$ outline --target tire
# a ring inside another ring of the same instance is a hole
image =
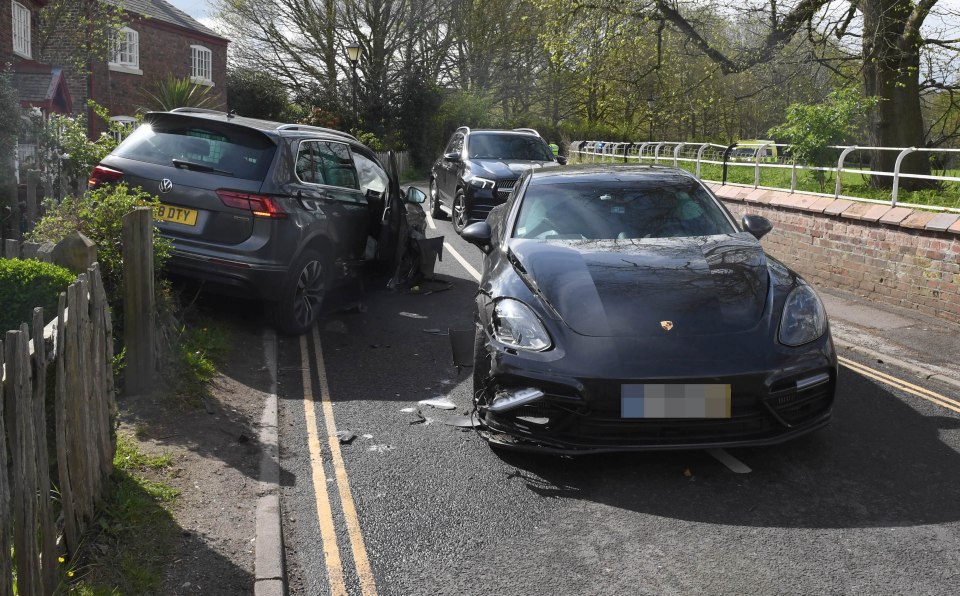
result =
[[[453,204],[451,218],[454,230],[460,235],[469,222],[469,211],[466,202],[465,196],[462,190],[458,190]]]
[[[277,325],[282,332],[292,335],[301,335],[309,331],[319,317],[325,296],[329,288],[332,268],[327,259],[316,250],[306,249],[301,254],[289,272],[281,290],[281,297],[276,311]]]
[[[429,188],[431,215],[434,219],[444,219],[446,216],[445,212],[441,209],[439,194],[435,180],[431,178],[429,184]]]

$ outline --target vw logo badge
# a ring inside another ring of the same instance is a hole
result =
[[[173,185],[171,180],[165,178],[160,181],[159,185],[159,189],[160,193],[167,193],[172,189]]]

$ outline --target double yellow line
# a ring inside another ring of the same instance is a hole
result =
[[[329,495],[314,398],[307,339],[304,334],[300,339],[305,418],[317,512],[330,591],[333,596],[344,596],[348,594],[343,565],[337,543],[336,528]],[[314,354],[319,382],[321,410],[325,425],[327,444],[349,538],[356,571],[363,596],[377,596],[376,586],[370,565],[338,439],[319,335],[316,326],[311,333],[314,340]]]
[[[838,357],[839,362],[848,368],[862,375],[888,385],[956,412],[960,414],[960,401],[950,398],[938,393],[913,384],[843,357]]]

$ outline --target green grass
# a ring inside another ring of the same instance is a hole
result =
[[[178,531],[170,510],[179,494],[177,490],[161,482],[144,477],[144,473],[162,471],[170,466],[169,456],[148,456],[139,451],[133,441],[119,434],[109,497],[83,551],[84,555],[80,563],[73,565],[73,581],[69,587],[69,593],[85,596],[156,593],[162,585],[162,573],[168,561]]]
[[[229,335],[225,327],[215,321],[203,318],[187,322],[183,327],[174,360],[171,364],[173,371],[173,378],[177,379],[174,391],[180,398],[189,403],[196,403],[209,396],[209,383],[216,376],[217,364],[221,362],[228,350],[230,343]]]
[[[900,190],[898,194],[898,203],[955,208],[960,208],[960,183],[943,182],[940,189],[914,191]],[[885,189],[870,188],[869,177],[853,171],[843,171],[840,195],[877,200],[890,203],[892,191]],[[791,168],[767,168],[761,167],[759,185],[789,190],[791,186]],[[811,172],[797,170],[796,191],[801,192],[824,192],[832,195],[835,189],[835,177],[828,172],[824,189],[822,191]],[[730,165],[728,166],[727,183],[753,185],[755,170],[753,164]],[[718,182],[722,180],[722,166],[702,163],[700,177],[705,180]],[[681,162],[677,164],[682,168],[695,174],[696,168],[695,162]],[[661,158],[660,163],[664,165],[672,165],[672,158]],[[958,172],[948,171],[946,175],[957,175]],[[652,163],[651,159],[640,163]],[[614,161],[622,162],[622,158]]]

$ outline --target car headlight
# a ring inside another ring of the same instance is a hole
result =
[[[496,181],[480,177],[473,177],[469,182],[470,185],[476,188],[487,189],[491,189],[495,187]]]
[[[783,344],[790,346],[798,346],[812,341],[820,337],[825,333],[827,325],[827,316],[822,303],[810,285],[803,284],[792,290],[788,296],[785,303],[781,320],[779,334],[779,341]]]
[[[496,303],[493,315],[493,325],[494,337],[503,344],[515,348],[533,351],[543,351],[551,346],[550,337],[537,316],[528,306],[519,301],[511,299],[502,299]]]

